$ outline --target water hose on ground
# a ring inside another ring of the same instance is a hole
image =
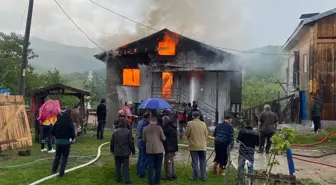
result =
[[[308,160],[296,157],[293,157],[294,159],[306,162],[310,163],[317,164],[330,167],[332,168],[336,168],[336,166],[334,165],[332,165],[324,163],[321,162]]]
[[[101,148],[105,145],[110,143],[108,142],[101,144],[98,149],[98,152],[96,158],[92,160],[87,163],[81,165],[67,170],[64,172],[66,173],[82,168],[87,166],[90,165],[98,160],[101,155]],[[335,134],[336,134],[336,131],[332,132],[330,132],[327,136],[318,142],[311,144],[295,144],[292,146],[301,147],[307,147],[317,145],[322,143],[331,136]],[[334,168],[336,168],[336,166],[323,163],[319,162],[313,161],[308,160],[295,157],[292,158],[306,162],[323,165],[326,166]],[[57,176],[59,174],[55,174],[41,179],[30,184],[30,185],[34,185],[39,184],[45,181]],[[237,165],[233,162],[231,160],[231,162],[235,169],[237,169]],[[178,144],[179,146],[184,147],[188,147],[188,145],[182,144]],[[211,147],[207,147],[207,150],[213,150],[215,149]],[[207,162],[209,159],[208,157]]]
[[[109,142],[107,142],[102,144],[98,147],[98,151],[96,156],[97,157],[92,160],[86,163],[70,169],[66,170],[65,173],[68,173],[75,170],[88,166],[92,164],[98,160],[101,155],[101,148],[105,145],[109,144]],[[36,185],[48,180],[52,178],[57,176],[59,174],[53,174],[55,175],[51,175],[36,181],[30,184],[31,185]]]

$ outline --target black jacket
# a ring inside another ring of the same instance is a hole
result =
[[[192,112],[198,111],[200,115],[200,120],[204,122],[204,119],[201,111],[197,108],[196,109],[192,108],[194,109],[191,109],[191,111],[189,111],[187,118],[187,120],[188,122],[193,120],[192,114],[194,113]]]
[[[166,152],[173,153],[178,151],[178,140],[177,131],[177,127],[171,122],[172,123],[167,123],[167,125],[164,125],[163,128],[164,134],[166,138],[166,139],[163,144],[164,144],[165,153]]]
[[[74,139],[76,135],[75,134],[74,126],[72,120],[68,111],[64,112],[59,116],[57,121],[52,130],[52,135],[55,136],[56,139],[70,139],[70,138]]]
[[[245,127],[244,129],[240,130],[238,136],[237,140],[242,143],[247,147],[252,148],[254,148],[259,145],[259,135],[257,131],[253,130],[253,128],[251,127]]]
[[[324,105],[323,104],[323,100],[319,97],[315,99],[312,104],[311,109],[311,116],[321,116],[322,114],[323,109]]]
[[[132,154],[135,154],[135,148],[132,136],[132,132],[127,128],[117,128],[119,129],[115,130],[112,136],[110,144],[110,151],[117,157],[128,157]]]
[[[97,108],[96,112],[97,116],[97,119],[100,120],[106,120],[107,111],[106,109],[106,105],[102,103],[98,105]]]

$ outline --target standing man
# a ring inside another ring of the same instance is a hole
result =
[[[131,131],[127,128],[128,124],[128,123],[125,119],[119,122],[119,128],[115,130],[112,136],[110,144],[110,150],[113,154],[115,158],[116,180],[119,184],[122,180],[124,180],[126,184],[132,184],[132,182],[130,179],[129,172],[129,168],[130,164],[129,157],[131,154],[135,155],[135,149]]]
[[[186,117],[187,113],[186,115],[187,104],[184,102],[183,101],[182,106],[181,110],[178,113],[179,129],[180,139],[184,138],[183,137],[183,133],[186,127],[187,123],[187,115]]]
[[[106,122],[106,118],[107,112],[105,103],[105,99],[101,99],[100,103],[97,107],[97,108],[96,112],[98,121],[97,134],[97,139],[98,139],[102,140],[103,138],[104,130]]]
[[[323,101],[321,97],[320,97],[318,93],[314,94],[316,95],[312,95],[313,100],[311,110],[311,114],[312,120],[314,124],[314,132],[317,133],[318,133],[321,128],[321,117],[324,105],[323,106]]]
[[[76,137],[75,134],[74,125],[71,119],[70,114],[71,110],[66,110],[64,111],[63,111],[57,122],[52,130],[52,135],[54,135],[56,139],[56,153],[53,164],[52,171],[53,174],[56,174],[60,163],[61,161],[61,164],[59,176],[62,177],[64,176],[66,166],[68,161],[68,157],[70,152],[71,141]]]
[[[263,153],[264,151],[265,139],[267,139],[266,149],[266,153],[268,154],[271,147],[271,138],[274,134],[275,130],[276,132],[278,122],[277,117],[275,113],[271,111],[271,109],[270,105],[266,104],[264,107],[264,111],[261,113],[259,117],[258,128],[260,136],[259,150],[258,153]]]
[[[252,121],[248,120],[246,120],[245,124],[245,128],[240,130],[238,135],[237,140],[240,144],[238,160],[238,178],[239,184],[244,184],[244,170],[246,159],[248,162],[248,173],[251,174],[254,172],[254,159],[255,147],[259,145],[259,134],[253,129],[252,125],[253,125]]]
[[[136,118],[137,118],[137,116],[132,114],[131,108],[132,110],[133,105],[132,101],[128,101],[126,106],[124,106],[123,110],[125,113],[126,119],[130,124],[132,129],[133,127],[133,119]]]
[[[200,162],[200,166],[201,180],[205,181],[206,179],[206,150],[207,144],[208,130],[206,124],[202,121],[200,119],[200,114],[197,110],[192,113],[193,119],[193,121],[188,122],[188,123],[186,131],[186,136],[188,140],[190,153],[192,160],[193,175],[190,179],[194,181],[198,181],[199,176],[198,169],[198,165]]]
[[[204,119],[203,116],[201,112],[198,108],[198,106],[196,102],[194,100],[191,111],[189,111],[188,118],[188,122],[193,120],[193,115],[192,117],[194,111],[195,112],[199,112],[200,117],[199,115],[200,122],[201,120],[203,123]]]
[[[137,146],[139,151],[137,165],[137,174],[140,178],[144,178],[147,166],[147,159],[146,148],[145,144],[143,140],[143,130],[147,125],[148,127],[149,123],[150,113],[146,112],[143,116],[143,120],[139,121],[137,128]]]
[[[81,108],[79,104],[78,104],[73,107],[75,108],[71,110],[71,118],[73,122],[75,132],[75,136],[77,136],[78,132],[79,128],[78,130],[79,125],[81,125],[81,123],[80,108]],[[75,143],[75,137],[72,142]]]
[[[163,158],[164,148],[163,143],[166,139],[166,138],[161,127],[157,125],[157,120],[156,115],[152,113],[150,117],[150,124],[144,128],[143,133],[143,140],[146,144],[146,152],[148,156],[148,181],[149,185],[156,185],[160,184],[161,176],[161,171]]]
[[[233,148],[234,140],[234,130],[231,124],[232,122],[232,116],[228,115],[224,117],[224,122],[220,124],[217,125],[214,132],[215,142],[215,151],[216,155],[214,161],[213,172],[218,174],[220,176],[222,175],[223,169],[225,169],[227,165],[228,159],[228,155],[229,149]],[[217,167],[219,164],[219,169],[217,173]]]
[[[166,139],[164,143],[165,154],[164,159],[164,165],[165,175],[163,179],[166,180],[170,180],[177,179],[174,158],[175,154],[178,150],[178,139],[177,128],[175,124],[173,122],[168,116],[164,116],[163,119],[163,129]]]

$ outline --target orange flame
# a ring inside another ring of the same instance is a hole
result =
[[[176,51],[175,52],[177,43],[178,45],[179,40],[178,35],[167,32],[165,32],[164,37],[162,41],[158,43],[158,53],[159,55],[170,56],[174,56]]]
[[[173,73],[169,72],[163,72],[162,75],[162,97],[166,99],[170,99],[172,97],[172,93],[173,77]]]
[[[140,85],[140,69],[123,69],[123,84],[124,86],[128,86],[139,87]]]

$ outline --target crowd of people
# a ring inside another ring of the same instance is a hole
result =
[[[136,175],[143,179],[147,176],[149,185],[160,184],[160,180],[165,180],[172,181],[177,179],[175,164],[175,156],[179,149],[178,144],[179,136],[184,137],[188,140],[188,148],[191,158],[193,174],[189,179],[193,181],[207,181],[206,165],[207,159],[206,152],[209,139],[208,128],[205,123],[201,112],[197,107],[197,103],[190,104],[182,103],[182,110],[174,112],[167,110],[162,112],[158,111],[148,111],[141,115],[141,119],[137,125],[136,139],[133,138],[132,128],[130,119],[137,117],[132,114],[132,103],[128,102],[125,109],[118,111],[118,117],[114,122],[115,129],[110,144],[110,149],[115,157],[116,180],[128,184],[132,183],[129,173],[129,157],[135,154],[135,144],[138,149],[138,155]],[[277,119],[276,114],[271,111],[269,105],[265,105],[264,110],[259,117],[258,129],[253,129],[253,122],[249,120],[245,120],[245,128],[239,131],[237,139],[240,144],[238,163],[239,166],[238,173],[239,180],[243,178],[242,173],[247,160],[248,162],[248,172],[253,173],[255,147],[259,146],[259,154],[265,150],[263,144],[267,139],[266,150],[268,154],[271,144],[270,139],[274,133],[277,127]],[[217,124],[213,133],[215,156],[213,163],[212,172],[221,176],[228,163],[228,156],[234,145],[234,130],[232,125],[233,117],[230,115],[226,115],[221,123]],[[173,120],[177,118],[179,125],[179,134],[176,122]],[[161,171],[163,163],[164,175],[165,176],[161,177]]]
[[[115,159],[116,181],[128,184],[132,184],[130,177],[130,156],[136,154],[135,145],[138,149],[138,157],[136,173],[140,178],[148,177],[148,185],[160,184],[161,180],[173,181],[177,179],[175,163],[175,156],[179,149],[178,145],[179,135],[184,136],[188,142],[188,149],[190,153],[193,174],[189,179],[193,181],[207,181],[206,167],[207,159],[206,151],[209,140],[209,132],[201,112],[197,107],[197,103],[189,104],[183,104],[182,110],[177,111],[167,110],[163,111],[153,110],[147,111],[141,114],[141,120],[137,123],[136,136],[135,138],[132,130],[134,119],[138,117],[132,113],[133,102],[127,102],[124,108],[118,112],[118,116],[114,123],[115,129],[110,141],[110,150],[113,154]],[[237,139],[240,144],[238,164],[238,177],[242,178],[242,172],[247,160],[249,165],[249,173],[253,172],[255,146],[259,146],[258,152],[264,152],[264,143],[266,139],[267,141],[265,152],[268,153],[271,146],[270,139],[274,133],[277,127],[277,117],[270,109],[270,105],[265,105],[264,110],[259,117],[258,131],[252,127],[252,122],[248,120],[245,123],[245,128],[239,131]],[[76,137],[76,124],[80,122],[79,113],[79,107],[76,105],[74,109],[65,109],[55,118],[51,118],[41,123],[45,130],[56,138],[56,153],[52,169],[52,173],[56,173],[59,165],[61,163],[60,176],[63,176],[70,150],[70,146],[74,141]],[[234,145],[234,130],[232,124],[233,117],[230,115],[225,115],[222,123],[217,124],[213,133],[214,147],[215,156],[213,163],[212,172],[221,176],[228,163],[228,156]],[[97,117],[98,121],[97,134],[97,139],[103,140],[104,136],[104,129],[106,122],[107,111],[104,98],[97,108]],[[42,151],[46,151],[44,148],[44,142],[41,142]],[[161,177],[162,164],[165,176]],[[42,140],[50,137],[44,134]],[[177,123],[178,121],[180,131],[178,131]]]

